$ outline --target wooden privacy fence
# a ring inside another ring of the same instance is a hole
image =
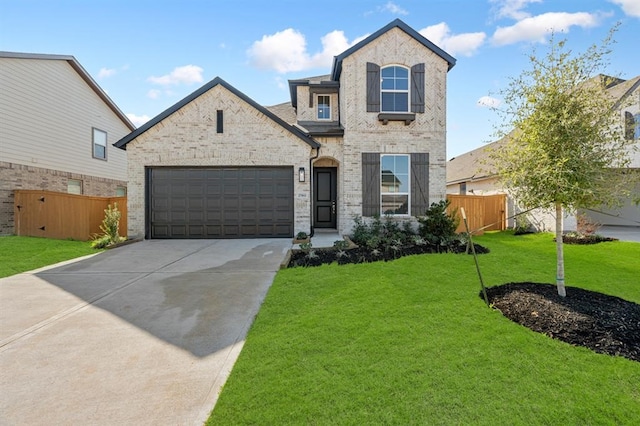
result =
[[[127,228],[127,197],[103,197],[87,196],[39,190],[15,190],[14,207],[15,229],[16,234],[22,236],[34,236],[60,239],[89,240],[95,234],[101,233],[99,228],[105,216],[104,211],[110,203],[113,207],[116,202],[121,215],[119,227],[120,235],[126,236]]]
[[[459,195],[447,194],[447,198],[450,202],[449,211],[458,210],[458,215],[460,222],[456,232],[466,232],[460,213],[460,207],[464,208],[467,218],[470,232],[488,226],[483,230],[475,233],[480,234],[484,231],[491,230],[502,230],[506,229],[506,194],[501,194],[484,196],[470,195]]]

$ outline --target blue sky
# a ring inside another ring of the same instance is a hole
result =
[[[57,1],[53,0],[0,0],[0,50],[22,52],[73,55],[137,126],[153,117],[218,75],[264,106],[289,101],[287,80],[329,73],[332,57],[396,18],[400,18],[457,59],[457,64],[448,74],[447,154],[449,158],[480,146],[491,139],[498,116],[483,104],[499,103],[497,92],[528,66],[527,54],[535,47],[543,55],[551,28],[568,40],[569,47],[579,52],[601,41],[616,22],[621,22],[607,72],[628,79],[640,74],[640,59],[637,48],[640,31],[640,0],[440,0],[322,1],[184,0],[180,1],[96,0]]]

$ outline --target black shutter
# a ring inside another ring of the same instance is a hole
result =
[[[429,206],[429,153],[411,153],[411,216],[423,216]]]
[[[367,97],[367,112],[380,112],[380,86],[381,82],[380,77],[380,66],[376,64],[368,62],[367,65],[367,79],[366,83],[367,87],[366,89]]]
[[[423,63],[412,66],[411,71],[411,111],[415,113],[424,113],[425,107],[424,93],[425,91],[425,64]]]
[[[362,215],[365,217],[372,217],[380,214],[380,153],[362,153]]]

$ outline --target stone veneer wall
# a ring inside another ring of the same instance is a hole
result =
[[[83,184],[83,195],[100,196],[115,196],[117,187],[126,187],[128,182],[92,176],[36,167],[4,162],[0,162],[0,235],[10,235],[15,233],[14,222],[14,190],[45,190],[66,193],[68,180],[72,179],[81,180]]]
[[[143,237],[145,232],[145,168],[168,166],[293,166],[295,233],[310,230],[310,193],[309,179],[305,182],[297,182],[298,167],[304,167],[309,174],[309,160],[315,151],[302,140],[226,89],[218,84],[127,144],[129,184],[128,189],[128,237]],[[223,110],[224,133],[216,133],[216,110]]]
[[[342,188],[339,193],[342,198],[339,230],[347,234],[353,226],[353,216],[362,214],[362,176],[361,153],[369,152],[405,154],[412,153],[429,153],[429,203],[436,202],[444,198],[446,193],[446,92],[447,62],[398,28],[394,28],[344,59],[340,81],[341,93],[340,103],[342,123],[345,129],[341,173]],[[425,63],[425,113],[415,113],[415,121],[408,125],[403,122],[391,121],[386,125],[377,120],[378,113],[366,111],[366,62],[372,62],[382,66],[396,64],[410,67],[418,63]]]

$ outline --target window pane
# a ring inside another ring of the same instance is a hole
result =
[[[68,190],[67,188],[68,193],[81,195],[82,193],[82,181],[73,179],[69,179],[68,182]]]
[[[106,158],[106,148],[107,147],[96,144],[94,144],[94,157],[98,158],[102,158],[102,159]]]
[[[408,79],[403,78],[400,78],[396,79],[396,90],[408,90]]]
[[[409,170],[409,160],[408,156],[404,155],[400,155],[402,156],[394,156],[395,162],[395,172],[399,174],[408,174]]]
[[[382,214],[408,214],[408,195],[382,195]]]
[[[382,157],[381,164],[381,168],[383,171],[386,170],[393,172],[393,170],[395,166],[395,156],[389,155],[383,155]]]
[[[395,69],[395,73],[396,77],[403,78],[408,78],[408,71],[406,68],[400,67],[392,67]]]
[[[394,88],[394,80],[391,78],[383,78],[381,85],[381,89],[384,90],[393,90]]]
[[[401,112],[407,112],[408,110],[408,94],[406,93],[396,93],[395,96],[395,107],[394,111]]]
[[[394,94],[392,93],[384,93],[383,91],[382,96],[382,111],[394,111]]]
[[[395,75],[395,67],[386,67],[381,70],[381,73],[382,77],[394,77]]]
[[[97,129],[93,129],[93,140],[95,144],[100,144],[98,145],[106,146],[107,138],[107,136],[106,132],[101,131]]]

